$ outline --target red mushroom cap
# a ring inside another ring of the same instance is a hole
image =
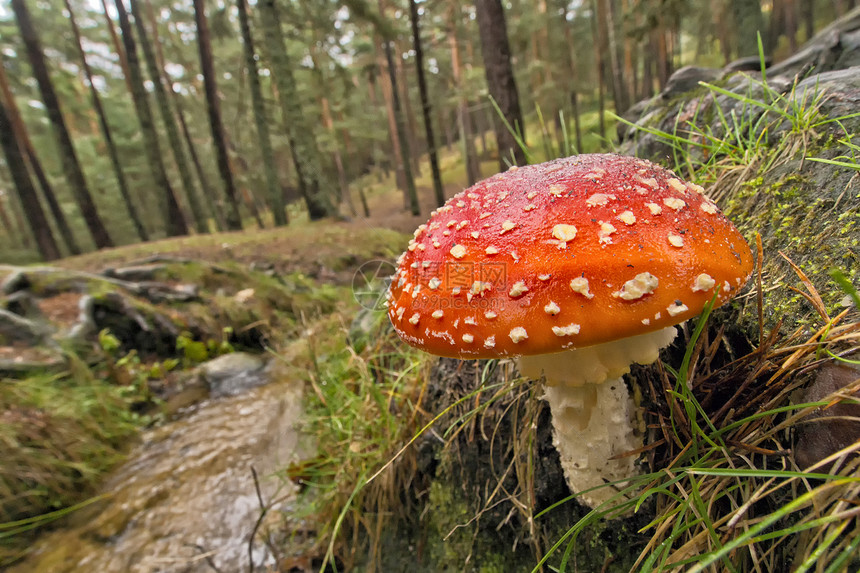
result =
[[[666,169],[635,157],[593,153],[512,169],[471,186],[434,211],[429,221],[418,228],[400,260],[388,294],[388,314],[399,336],[410,344],[437,355],[476,358],[541,354],[597,344],[661,329],[697,315],[716,292],[718,306],[733,297],[748,279],[753,267],[751,251],[741,235],[696,184],[686,183]]]

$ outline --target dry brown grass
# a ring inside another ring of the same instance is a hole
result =
[[[809,467],[797,467],[797,429],[840,401],[857,403],[860,376],[818,402],[804,402],[801,392],[822,368],[860,351],[860,318],[854,308],[830,317],[811,283],[796,269],[807,290],[804,294],[820,315],[819,327],[810,332],[805,326],[782,336],[778,324],[771,333],[760,332],[755,349],[738,359],[726,359],[726,348],[731,347],[723,329],[701,335],[688,353],[689,367],[675,374],[662,367],[650,390],[658,405],[652,426],[659,437],[652,445],[651,457],[656,476],[645,489],[657,502],[656,516],[649,530],[653,536],[636,564],[644,570],[737,571],[847,571],[852,554],[860,545],[860,505],[860,439]]]

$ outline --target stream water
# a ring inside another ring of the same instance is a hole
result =
[[[109,478],[103,490],[110,496],[73,516],[69,524],[40,538],[31,557],[9,570],[15,573],[116,572],[141,573],[170,572],[182,573],[246,571],[249,564],[249,539],[261,511],[251,468],[257,470],[263,500],[280,499],[274,510],[285,510],[294,498],[294,484],[278,480],[272,473],[293,461],[300,443],[297,427],[300,412],[301,385],[280,380],[239,395],[203,402],[183,417],[147,432],[122,466]],[[259,541],[253,545],[253,559],[259,571],[274,560]]]

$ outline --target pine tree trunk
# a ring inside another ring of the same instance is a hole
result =
[[[366,71],[368,96],[371,109],[376,110],[379,106],[376,85],[376,74],[374,68],[368,68]],[[380,171],[389,169],[384,160],[380,161],[382,154],[379,143],[375,138],[371,144],[371,156],[372,164],[380,167]],[[359,78],[355,78],[356,87],[358,87]]]
[[[635,7],[632,0],[625,0],[624,5],[624,12],[621,18],[622,23],[623,51],[623,63],[622,81],[624,86],[628,104],[628,107],[637,101],[636,96],[639,90],[638,81],[638,57],[639,53],[636,49],[636,42],[632,32],[633,26],[628,24],[629,20],[635,16]]]
[[[208,233],[207,217],[203,205],[198,196],[196,187],[192,178],[187,159],[179,134],[176,122],[170,107],[161,73],[149,35],[146,29],[144,15],[140,7],[141,0],[129,0],[145,63],[148,69],[149,77],[154,87],[155,97],[166,133],[180,177],[181,182],[194,222],[195,229],[199,233]]]
[[[400,103],[395,72],[396,68],[393,58],[392,42],[383,39],[383,48],[385,53],[392,91],[392,103],[396,121],[397,132],[400,143],[401,156],[405,158],[403,168],[406,185],[405,193],[408,207],[412,215],[417,216],[421,213],[410,160],[411,154],[409,148],[403,110]]]
[[[189,156],[202,189],[202,196],[209,199],[209,203],[216,222],[216,226],[219,231],[226,231],[228,228],[224,214],[224,201],[220,194],[216,195],[200,160],[197,149],[187,124],[182,106],[181,95],[173,87],[178,120],[181,131],[189,152]]]
[[[45,215],[25,167],[25,160],[16,140],[9,116],[3,103],[0,98],[0,141],[13,182],[16,189],[28,223],[35,239],[41,257],[45,260],[53,260],[60,257],[60,253]]]
[[[288,224],[283,192],[279,183],[269,129],[269,122],[262,93],[255,54],[254,45],[249,23],[246,0],[237,0],[237,4],[246,65],[252,102],[252,107],[264,168],[268,192],[270,208],[273,213],[274,226],[283,226]]]
[[[612,0],[598,0],[598,5],[601,9],[602,13],[602,24],[606,30],[604,32],[606,41],[605,45],[609,58],[609,63],[612,79],[611,84],[613,101],[615,105],[616,113],[621,114],[626,111],[629,106],[624,80],[622,76],[622,71],[619,59],[619,46],[616,40],[616,34],[614,8]]]
[[[714,19],[716,22],[716,34],[720,47],[720,52],[723,58],[724,65],[728,65],[731,61],[732,51],[732,36],[731,32],[732,28],[731,15],[730,16],[731,8],[726,1],[713,6],[715,12]]]
[[[348,129],[344,127],[344,120],[342,111],[337,111],[335,116],[341,125],[341,138],[343,142],[344,152],[345,158],[354,157],[354,146]],[[359,186],[358,191],[365,218],[370,216],[366,198],[363,190],[361,186]],[[349,164],[345,159],[344,169],[345,175],[347,182],[350,173]],[[358,79],[354,77],[353,80]]]
[[[207,107],[214,144],[216,150],[219,171],[224,185],[227,201],[226,222],[229,230],[240,230],[242,226],[238,205],[238,196],[227,148],[226,135],[221,117],[213,59],[207,19],[205,13],[204,0],[193,0],[194,9],[198,35],[198,46],[207,102]]]
[[[52,125],[66,176],[74,196],[88,229],[97,248],[111,247],[113,243],[100,217],[87,185],[83,171],[77,157],[72,140],[60,108],[59,100],[51,82],[44,56],[37,34],[24,0],[10,0],[26,50],[33,74],[37,82],[47,114]]]
[[[142,73],[137,55],[136,46],[127,12],[122,0],[115,0],[121,33],[127,59],[132,98],[141,129],[141,134],[144,140],[144,148],[154,181],[154,188],[159,191],[159,198],[168,236],[179,236],[188,234],[188,228],[171,185],[164,166],[159,142],[147,96]]]
[[[467,183],[470,186],[474,184],[481,178],[480,167],[474,143],[474,135],[471,129],[472,122],[468,119],[469,111],[468,102],[463,92],[462,65],[460,54],[459,29],[459,15],[455,11],[459,9],[456,5],[452,8],[448,38],[451,55],[452,75],[454,83],[454,90],[458,95],[457,100],[457,121],[461,143],[463,147],[464,160],[466,169]]]
[[[789,49],[791,53],[795,53],[798,49],[797,37],[798,25],[798,11],[797,0],[784,0],[785,33],[788,38],[789,44]]]
[[[404,169],[404,163],[405,159],[402,155],[402,148],[397,127],[397,120],[393,102],[392,88],[384,51],[380,41],[375,37],[374,42],[378,67],[380,74],[380,80],[387,118],[389,136],[397,186],[403,192],[404,208],[408,208],[408,200],[406,179]]]
[[[20,231],[20,238],[22,246],[27,249],[33,248],[34,244],[34,238],[25,217],[22,205],[17,193],[13,193],[9,198],[9,206],[16,224],[16,228]]]
[[[175,108],[179,128],[200,186],[204,212],[206,217],[214,215],[217,230],[222,231],[227,229],[223,214],[224,204],[223,198],[213,193],[213,188],[201,165],[196,145],[188,127],[182,100],[183,96],[180,91],[167,73],[165,67],[166,60],[164,54],[161,37],[158,30],[158,20],[150,0],[144,0],[144,5],[152,34],[152,43],[154,47],[155,57],[162,80],[168,91],[168,96]],[[185,70],[193,70],[192,66],[186,61],[182,50],[176,50],[172,55]],[[191,74],[190,82],[195,88],[202,88],[196,74]],[[168,28],[167,41],[172,41],[174,32],[168,21]]]
[[[120,193],[138,237],[142,241],[150,240],[148,234],[139,216],[132,200],[131,196],[118,154],[101,100],[95,85],[91,69],[87,61],[79,30],[71,4],[68,0],[64,1],[80,56],[83,70],[91,91],[93,107],[98,118],[101,131],[105,141]]]
[[[579,106],[579,87],[577,84],[579,77],[577,70],[577,64],[571,27],[567,20],[567,3],[562,1],[561,6],[564,11],[565,18],[561,19],[561,23],[565,40],[564,47],[564,58],[565,68],[563,68],[561,76],[566,79],[563,83],[566,87],[574,123],[574,130],[575,152],[582,153],[582,134],[580,113]]]
[[[420,150],[417,123],[409,95],[409,80],[407,70],[404,65],[404,60],[399,55],[402,51],[398,46],[398,41],[393,41],[392,46],[396,51],[396,55],[394,55],[394,61],[396,68],[396,77],[402,78],[398,83],[400,90],[400,100],[402,104],[402,110],[404,121],[404,130],[408,137],[410,156],[413,178],[420,177]]]
[[[536,79],[535,89],[529,90],[534,109],[541,109],[541,114],[546,118],[557,116],[559,110],[558,101],[554,93],[546,94],[540,94],[546,91],[544,86],[556,85],[553,72],[555,71],[549,62],[555,58],[550,55],[548,32],[549,23],[547,13],[547,0],[538,0],[532,4],[538,20],[546,24],[539,26],[531,33],[529,38],[535,62],[546,62],[546,65],[536,66],[534,75]],[[539,94],[544,95],[540,101],[535,97]],[[528,101],[529,97],[524,95],[524,101]],[[545,119],[542,125],[547,125]],[[548,132],[544,137],[548,136]]]
[[[511,52],[508,39],[504,13],[501,0],[476,0],[475,5],[481,43],[486,78],[490,95],[498,105],[504,119],[511,128],[520,134],[521,138],[525,141],[525,128],[519,102],[519,97],[511,63]],[[512,157],[517,165],[526,165],[525,152],[518,144],[514,136],[499,117],[494,122],[499,155],[499,167],[502,172],[507,169],[506,158]]]
[[[351,215],[356,216],[357,212],[350,192],[346,169],[342,154],[339,148],[337,134],[335,130],[331,110],[331,106],[327,97],[323,96],[320,100],[323,127],[329,132],[332,139],[334,147],[332,152],[332,156],[337,172],[339,185],[341,193],[341,202],[345,203]],[[319,76],[319,89],[325,94],[325,86],[323,86],[323,80]],[[315,66],[315,71],[320,69]]]
[[[455,138],[454,133],[450,119],[450,115],[447,110],[441,105],[439,105],[437,114],[437,124],[442,126],[445,136],[445,146],[448,151],[450,151],[454,143]]]
[[[803,22],[803,26],[805,33],[804,41],[808,41],[813,37],[814,33],[815,20],[814,13],[814,0],[799,0],[800,4],[799,10],[801,18]]]
[[[657,72],[660,90],[664,89],[671,74],[670,60],[671,56],[669,50],[667,38],[668,32],[662,19],[659,19],[657,27],[651,32],[655,42],[655,49],[657,65]]]
[[[0,102],[5,98],[6,109],[13,133],[25,162],[39,183],[44,198],[55,222],[61,238],[70,253],[74,255],[82,253],[80,249],[57,199],[52,186],[35,151],[9,85],[4,66],[0,57]]]
[[[21,240],[23,236],[23,232],[17,229],[9,215],[5,204],[7,196],[5,194],[0,196],[0,222],[2,222],[3,235],[6,239],[8,245],[18,246],[22,244]]]
[[[731,0],[732,11],[735,25],[734,32],[737,49],[737,57],[754,56],[758,55],[758,34],[761,34],[764,45],[768,45],[764,25],[761,3],[757,0]]]
[[[434,190],[434,195],[437,206],[442,206],[445,201],[444,190],[438,160],[435,137],[433,131],[431,107],[425,75],[423,56],[423,46],[420,33],[419,17],[416,0],[409,0],[410,18],[418,86],[421,104]]]
[[[332,198],[332,187],[323,169],[322,160],[316,141],[313,128],[301,106],[292,68],[285,45],[276,4],[276,0],[261,0],[258,4],[267,47],[269,61],[278,90],[284,122],[288,130],[297,173],[300,180],[299,186],[303,193],[311,221],[337,214]]]
[[[107,4],[107,0],[101,0],[102,7],[107,29],[115,52],[118,56],[124,79],[127,88],[130,94],[132,91],[128,61],[125,51],[116,32],[113,21],[111,20],[110,11]]]
[[[597,78],[598,100],[598,114],[599,132],[602,139],[606,139],[605,114],[605,86],[604,71],[605,67],[604,50],[602,49],[601,30],[598,20],[598,14],[597,5],[600,0],[591,0],[592,12],[593,16],[591,20],[592,24],[592,34],[594,47],[595,65]]]

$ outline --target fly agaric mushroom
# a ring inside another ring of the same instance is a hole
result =
[[[461,358],[516,357],[522,376],[546,379],[545,398],[551,407],[555,441],[570,489],[577,492],[634,475],[634,456],[618,456],[642,446],[642,437],[634,430],[632,401],[622,377],[631,363],[650,364],[675,337],[675,325],[698,314],[713,297],[717,307],[732,298],[745,283],[752,271],[752,255],[746,241],[697,184],[685,183],[673,173],[647,161],[618,155],[592,154],[511,169],[467,188],[434,212],[428,222],[420,226],[400,259],[387,296],[389,317],[397,333],[406,342],[433,354]],[[593,507],[616,493],[608,488],[598,488],[579,497]]]

